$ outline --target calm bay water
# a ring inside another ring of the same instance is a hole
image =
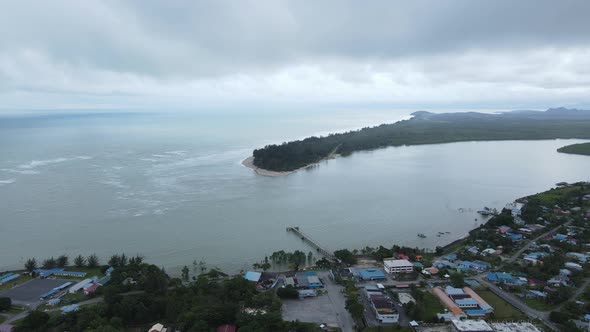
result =
[[[239,113],[184,115],[115,115],[13,119],[0,120],[0,269],[19,268],[27,258],[96,253],[105,258],[116,252],[141,253],[150,261],[173,271],[198,259],[230,271],[248,268],[252,263],[277,250],[310,249],[284,230],[288,226],[297,226],[330,249],[399,244],[431,248],[458,239],[483,220],[474,212],[484,206],[499,208],[516,198],[550,188],[557,182],[590,180],[590,157],[559,154],[555,149],[580,140],[475,142],[388,148],[323,162],[317,167],[284,177],[270,178],[257,175],[239,163],[256,147],[311,135],[395,121],[405,117],[405,112],[323,113]],[[417,238],[416,233],[426,233],[427,239]],[[437,237],[439,231],[452,233]]]

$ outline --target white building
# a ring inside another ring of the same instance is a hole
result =
[[[69,293],[75,293],[83,289],[87,286],[93,282],[93,279],[89,278],[81,281],[71,287],[70,286]]]
[[[463,320],[453,319],[451,321],[451,326],[454,332],[494,332],[494,329],[487,323],[483,320],[468,320],[470,319]]]
[[[525,322],[502,322],[500,323],[491,323],[492,327],[494,328],[496,332],[540,332],[540,330],[531,323]]]
[[[384,267],[387,273],[401,273],[412,272],[413,270],[413,264],[407,260],[393,259],[388,259],[384,260]]]

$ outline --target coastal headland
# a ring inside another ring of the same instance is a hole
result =
[[[363,128],[358,130],[318,137],[310,137],[277,145],[273,144],[253,151],[254,160],[247,161],[257,168],[257,172],[261,174],[263,170],[283,173],[299,170],[327,158],[336,153],[343,156],[349,155],[356,151],[371,150],[392,146],[417,145],[473,141],[569,139],[590,139],[590,110],[557,108],[544,111],[516,111],[497,114],[490,114],[470,112],[464,113],[444,113],[438,114],[422,111],[413,113],[413,118],[395,123]]]

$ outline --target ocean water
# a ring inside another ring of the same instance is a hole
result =
[[[113,253],[142,254],[148,260],[173,272],[195,260],[233,272],[246,268],[277,250],[311,250],[300,239],[286,232],[286,226],[297,226],[330,250],[396,244],[431,248],[455,240],[484,221],[474,212],[484,206],[500,208],[516,198],[551,188],[556,182],[590,180],[590,157],[560,154],[555,149],[580,140],[474,142],[387,148],[322,162],[318,166],[283,177],[263,177],[240,165],[254,148],[267,144],[394,121],[407,117],[409,112],[255,112],[225,112],[191,114],[116,114],[14,118],[0,118],[0,270],[19,268],[27,258],[96,253],[105,260]],[[427,239],[417,238],[416,233],[426,233]],[[438,231],[451,233],[437,238]]]

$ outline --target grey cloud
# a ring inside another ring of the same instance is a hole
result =
[[[590,41],[590,22],[587,18],[590,8],[589,1],[475,1],[460,0],[456,1],[243,1],[88,1],[16,2],[8,3],[0,16],[2,26],[0,50],[29,49],[45,52],[54,61],[96,67],[101,69],[159,76],[221,75],[238,71],[266,70],[289,64],[327,58],[367,59],[389,59],[407,56],[460,52],[472,49],[555,47],[586,44]]]
[[[588,74],[590,66],[590,1],[508,0],[474,1],[470,0],[412,1],[231,1],[227,0],[211,1],[90,1],[56,0],[50,2],[24,0],[3,3],[0,12],[0,101],[10,105],[26,105],[28,100],[55,105],[129,105],[212,102],[237,100],[241,102],[309,100],[313,102],[371,102],[404,104],[427,103],[491,102],[508,104],[527,100],[588,102],[590,89]]]

